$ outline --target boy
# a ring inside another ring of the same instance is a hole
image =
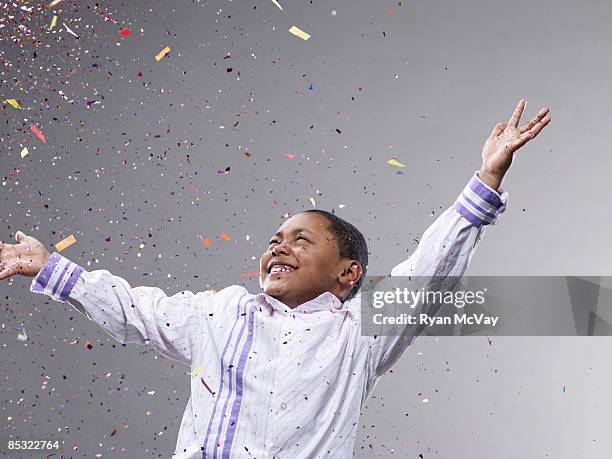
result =
[[[251,294],[243,287],[234,285],[217,292],[181,292],[169,297],[159,287],[131,287],[125,280],[105,270],[87,271],[56,252],[50,254],[38,240],[17,231],[17,245],[0,243],[0,280],[18,273],[34,277],[30,289],[62,302],[67,301],[122,343],[148,344],[164,355],[192,368],[191,394],[179,431],[174,459],[245,457],[262,458],[351,457],[361,406],[381,376],[397,361],[416,335],[409,330],[402,336],[362,336],[360,332],[360,297],[358,291],[367,267],[367,248],[363,236],[355,227],[330,213],[312,209],[285,220],[260,259],[260,284],[264,293]],[[483,147],[483,167],[475,174],[455,203],[440,216],[423,235],[414,255],[391,270],[391,275],[434,276],[459,278],[464,272],[487,224],[494,224],[506,207],[507,193],[499,188],[515,151],[540,132],[551,120],[546,106],[527,125],[517,127],[526,102],[522,99],[507,124],[498,123]],[[421,311],[428,312],[427,305],[419,305]]]

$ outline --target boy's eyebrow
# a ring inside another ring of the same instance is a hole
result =
[[[307,232],[313,235],[315,234],[307,228],[297,228],[292,232],[294,233],[303,232],[301,231]],[[282,235],[282,231],[278,231],[273,235],[276,236]]]

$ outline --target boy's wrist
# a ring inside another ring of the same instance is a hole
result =
[[[478,176],[481,181],[496,191],[499,191],[503,178],[504,177],[492,173],[483,165],[478,173]]]

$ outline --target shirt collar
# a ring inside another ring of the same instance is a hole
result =
[[[283,303],[275,298],[263,292],[255,295],[255,301],[259,304],[271,315],[275,312],[294,313],[310,313],[322,310],[328,310],[332,312],[341,311],[345,309],[345,305],[333,294],[330,292],[324,292],[317,297],[307,302],[301,304],[293,309]]]

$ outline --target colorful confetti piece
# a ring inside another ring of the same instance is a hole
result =
[[[296,26],[292,26],[289,30],[289,32],[300,38],[302,38],[304,40],[308,40],[310,37],[311,36],[297,27]]]
[[[16,99],[6,99],[5,101],[11,105],[13,107],[17,109],[21,109],[22,108],[19,103],[18,103]]]
[[[126,27],[124,27],[120,29],[119,32],[122,37],[128,37],[132,35],[132,33],[130,29]]]
[[[229,236],[229,235],[225,233],[221,233],[220,235],[224,240],[228,241],[232,240],[231,236]]]
[[[55,6],[61,2],[63,0],[55,0],[51,1],[48,5],[48,8],[51,8]]]
[[[51,26],[50,24],[49,30],[51,30],[56,26],[58,17],[57,15],[54,15],[52,19]]]
[[[21,158],[24,158],[27,154],[28,156],[29,152],[27,148],[28,147],[24,147],[21,152]]]
[[[212,245],[212,240],[208,238],[202,238],[202,242],[204,246],[209,247]]]
[[[58,253],[62,251],[73,244],[76,243],[76,239],[72,234],[64,239],[55,244],[55,249]]]
[[[44,143],[46,143],[46,139],[45,137],[39,129],[33,124],[32,123],[31,128],[32,132]]]
[[[400,168],[406,167],[406,165],[398,161],[394,158],[393,158],[389,160],[388,159],[387,163],[393,166],[398,167],[402,167]]]
[[[156,61],[160,62],[159,61],[170,52],[170,47],[167,46],[159,52],[155,57]]]

